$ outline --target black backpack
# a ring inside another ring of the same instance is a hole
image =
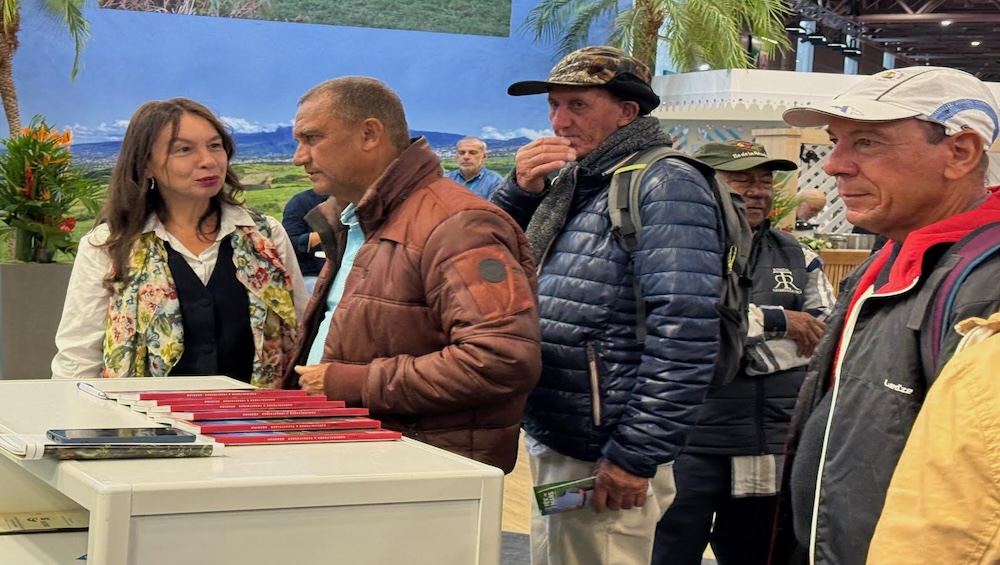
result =
[[[748,327],[747,317],[751,284],[749,265],[753,235],[746,218],[745,206],[742,197],[716,179],[712,168],[698,160],[668,147],[654,147],[631,155],[614,168],[609,189],[609,214],[612,225],[612,233],[619,243],[629,254],[631,261],[638,246],[638,233],[641,227],[639,212],[640,185],[644,171],[649,165],[665,158],[679,159],[692,165],[702,173],[711,188],[721,211],[725,228],[723,265],[724,281],[720,300],[717,306],[720,317],[720,347],[711,384],[716,387],[730,383],[741,366]],[[646,309],[638,288],[638,280],[634,279],[636,299],[636,336],[641,343],[646,337],[645,327]]]

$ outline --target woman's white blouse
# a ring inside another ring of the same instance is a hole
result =
[[[103,345],[111,293],[103,287],[103,282],[110,270],[111,262],[106,249],[99,247],[110,236],[107,224],[101,224],[82,238],[72,270],[62,316],[56,335],[57,353],[51,364],[53,378],[99,378],[103,364]],[[254,225],[253,219],[243,207],[223,204],[221,228],[215,242],[199,255],[194,255],[176,238],[168,233],[157,216],[152,213],[142,232],[152,231],[181,255],[203,283],[207,285],[217,261],[221,241],[240,226]],[[266,216],[272,235],[271,239],[290,276],[297,319],[301,319],[305,306],[309,299],[291,241],[281,224],[273,218]]]

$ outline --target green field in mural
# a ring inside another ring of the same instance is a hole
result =
[[[246,188],[244,199],[248,206],[281,220],[285,203],[295,194],[310,187],[311,183],[302,168],[286,163],[250,163],[233,165]],[[95,214],[85,211],[81,205],[74,211],[77,223],[72,235],[77,241],[93,227],[96,221]],[[505,177],[514,165],[514,154],[513,155],[491,156],[486,166]],[[9,261],[12,254],[14,230],[0,230],[0,262]],[[106,183],[110,177],[110,169],[102,169],[89,173]],[[449,171],[457,168],[457,161],[452,157],[442,159],[442,166]],[[62,253],[56,253],[56,262],[71,263],[73,258]]]
[[[102,8],[180,14],[197,15],[378,28],[506,37],[510,34],[511,0],[338,0],[334,3],[327,0],[99,0],[98,5]]]

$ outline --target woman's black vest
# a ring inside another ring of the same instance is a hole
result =
[[[207,285],[203,284],[180,253],[164,242],[168,255],[168,263],[178,294],[183,321],[183,353],[176,365],[170,370],[169,376],[224,375],[246,382],[250,382],[255,351],[249,316],[249,301],[246,287],[236,278],[231,237],[222,240],[214,270]]]

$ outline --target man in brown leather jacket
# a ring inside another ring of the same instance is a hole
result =
[[[424,138],[410,139],[402,105],[396,94],[377,79],[346,77],[323,82],[301,98],[293,132],[298,145],[293,161],[308,173],[316,192],[332,196],[305,217],[320,236],[327,258],[300,327],[295,363],[284,384],[367,408],[388,427],[430,444],[511,471],[515,463],[520,420],[528,394],[540,374],[540,333],[536,298],[537,284],[531,250],[523,233],[509,215],[442,175],[440,163]]]

